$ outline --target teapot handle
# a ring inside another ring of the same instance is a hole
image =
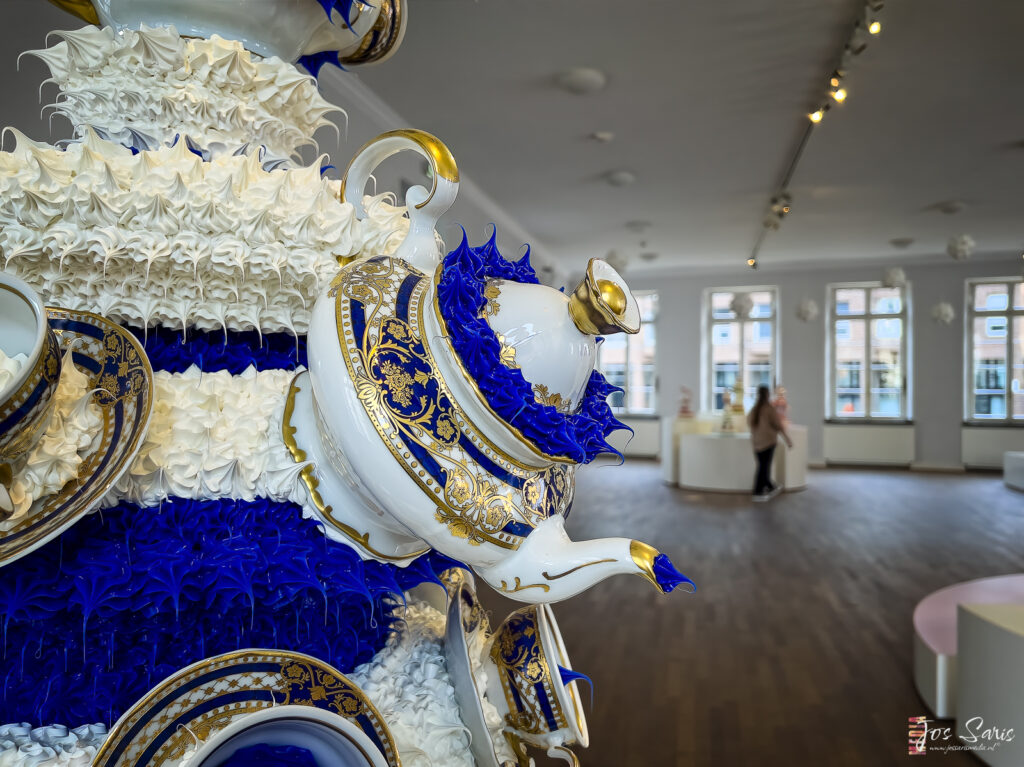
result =
[[[564,746],[551,746],[546,752],[549,757],[558,758],[568,763],[572,767],[580,767],[580,761],[573,751]]]
[[[429,191],[417,184],[408,190],[405,201],[410,221],[409,233],[395,255],[420,269],[432,272],[441,259],[435,240],[435,226],[440,217],[451,207],[457,195],[459,186],[459,172],[452,152],[438,139],[429,133],[415,129],[403,129],[384,133],[368,142],[358,151],[349,164],[342,182],[341,195],[343,201],[352,204],[359,219],[367,217],[362,205],[363,191],[372,171],[387,158],[403,150],[415,151],[428,161],[431,169],[432,185]]]

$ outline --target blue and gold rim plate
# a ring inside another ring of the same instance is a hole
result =
[[[275,706],[311,706],[340,715],[361,729],[379,750],[390,767],[401,767],[400,759],[389,729],[380,714],[359,688],[334,668],[308,655],[283,650],[246,649],[205,659],[183,669],[156,686],[117,721],[94,759],[92,767],[159,767],[177,764],[190,751],[241,717]]]
[[[99,315],[88,312],[47,307],[47,317],[63,352],[71,347],[73,363],[89,377],[92,396],[102,415],[102,432],[97,443],[85,457],[77,476],[52,495],[36,500],[25,515],[11,529],[0,531],[0,566],[8,564],[29,553],[57,536],[93,509],[129,467],[143,442],[153,408],[153,372],[145,351],[133,335],[117,324]]]

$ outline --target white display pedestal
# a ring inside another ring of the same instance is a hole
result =
[[[687,489],[751,493],[756,465],[748,431],[715,432],[709,431],[685,431],[678,436],[677,466],[675,478],[678,485]],[[771,479],[788,491],[806,488],[807,482],[807,428],[799,425],[788,425],[787,429],[794,444],[790,450],[781,441],[776,450]],[[697,428],[702,426],[701,419],[693,419]]]
[[[776,475],[779,477],[778,481],[786,491],[801,490],[807,488],[808,442],[808,431],[806,426],[791,424],[787,424],[787,432],[790,436],[793,443],[792,447],[787,449],[781,440],[774,457]]]
[[[957,703],[957,734],[980,760],[993,767],[1019,767],[1024,764],[1024,670],[1024,604],[961,604],[957,615],[959,658]]]
[[[1024,491],[1024,452],[1010,451],[1003,454],[1003,475],[1004,483],[1009,487],[1018,490]]]

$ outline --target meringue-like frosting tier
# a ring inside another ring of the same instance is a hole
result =
[[[100,408],[93,400],[88,377],[77,368],[73,362],[70,349],[65,355],[55,398],[54,410],[44,433],[32,449],[13,463],[13,479],[9,492],[14,512],[0,523],[0,530],[9,530],[16,526],[36,499],[55,493],[76,476],[85,456],[101,435],[102,415]]]
[[[445,616],[427,604],[410,600],[404,614],[404,625],[392,634],[386,646],[368,663],[358,667],[348,676],[366,693],[388,724],[404,767],[475,767],[469,747],[469,733],[461,719],[444,656]]]
[[[136,154],[89,131],[85,140],[62,151],[11,130],[16,140],[12,151],[0,153],[0,250],[3,266],[25,279],[52,304],[99,313],[117,321],[142,327],[157,324],[171,327],[305,333],[319,288],[337,272],[339,260],[394,251],[409,228],[404,208],[394,207],[386,194],[366,200],[367,219],[358,221],[352,205],[339,201],[339,182],[321,178],[319,162],[307,168],[264,170],[257,149],[241,155],[220,155],[205,163],[180,141],[173,146]]]
[[[154,408],[147,437],[133,465],[103,502],[108,506],[125,499],[143,506],[155,506],[168,497],[292,500],[302,504],[306,498],[299,474],[305,465],[294,462],[281,438],[281,423],[287,390],[295,373],[281,370],[256,371],[254,367],[235,377],[224,371],[208,373],[194,366],[182,373],[155,372],[154,382]]]
[[[0,767],[89,767],[97,751],[107,737],[107,728],[102,724],[85,725],[69,730],[66,726],[56,725],[33,727],[25,722],[0,725]]]
[[[517,759],[503,733],[505,726],[504,720],[497,708],[488,698],[487,693],[488,680],[486,667],[483,661],[488,648],[488,636],[489,622],[485,620],[474,621],[470,613],[472,608],[463,602],[460,608],[463,614],[463,626],[476,624],[474,629],[466,635],[467,648],[471,667],[471,672],[495,754],[500,764],[507,762],[516,763]]]
[[[49,81],[59,86],[60,95],[52,106],[56,113],[66,116],[81,136],[86,126],[102,127],[112,138],[132,146],[139,135],[155,143],[164,143],[178,134],[186,134],[204,146],[265,145],[273,157],[292,157],[300,146],[315,145],[313,134],[321,127],[335,124],[326,117],[332,112],[344,112],[321,97],[314,78],[277,57],[261,58],[245,50],[242,43],[214,36],[209,39],[181,37],[174,27],[143,27],[138,31],[93,27],[50,33],[62,40],[51,47],[25,52],[41,59],[51,71]]]
[[[27,355],[23,353],[19,353],[12,356],[8,356],[1,347],[0,350],[0,393],[4,390],[17,378],[18,374],[24,367],[28,359]]]

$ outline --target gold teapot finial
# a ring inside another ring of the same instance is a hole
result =
[[[569,312],[577,328],[587,335],[608,335],[620,332],[636,334],[640,327],[639,309],[634,298],[618,273],[607,262],[597,259],[590,259],[586,274],[569,298]]]
[[[92,0],[50,0],[51,3],[91,24],[99,25],[100,21],[96,10],[91,1]]]

